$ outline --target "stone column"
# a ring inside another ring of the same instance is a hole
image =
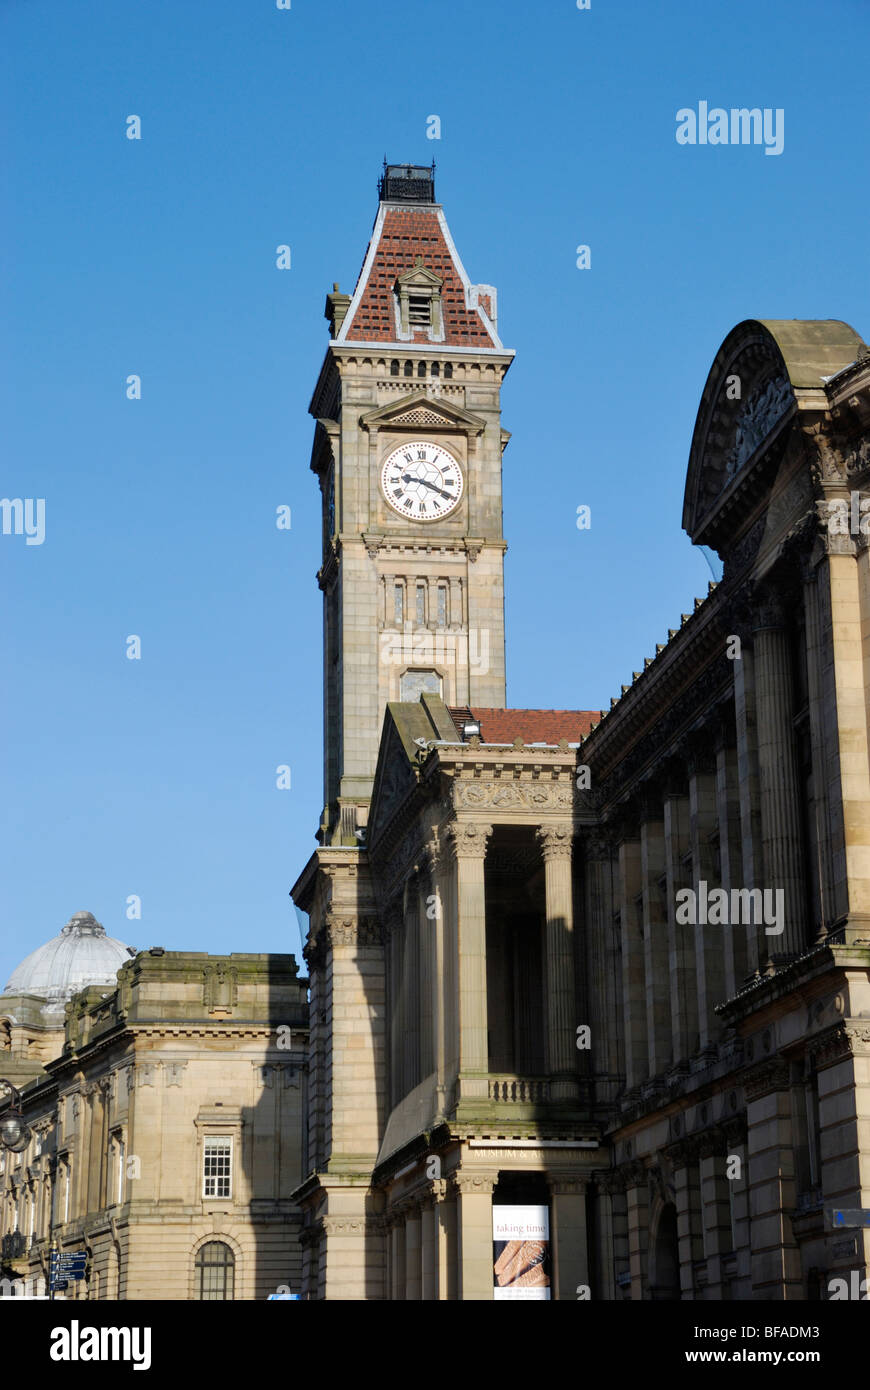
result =
[[[689,776],[689,829],[693,869],[693,886],[700,897],[700,882],[705,882],[707,894],[721,885],[710,839],[719,828],[717,817],[715,757],[709,735],[705,730],[688,740],[687,765]],[[731,942],[725,942],[734,929],[727,911],[719,924],[698,921],[695,928],[695,958],[698,1004],[699,1046],[711,1056],[715,1056],[715,1045],[723,1027],[712,1010],[726,998],[725,973],[725,956]]]
[[[496,1179],[495,1174],[487,1175],[458,1172],[452,1179],[457,1194],[456,1201],[458,1284],[457,1295],[460,1301],[488,1301],[493,1299],[493,1261],[492,1194]]]
[[[780,935],[763,932],[768,955],[774,959],[796,955],[808,948],[800,808],[801,802],[796,769],[793,727],[794,716],[791,641],[781,595],[769,591],[757,606],[754,622],[757,681],[758,738],[765,887],[775,893],[783,889],[785,926]]]
[[[431,1189],[424,1198],[421,1205],[422,1235],[422,1247],[421,1251],[422,1273],[421,1298],[425,1301],[438,1301],[440,1296],[439,1281],[440,1270],[439,1251],[439,1220],[437,1191]]]
[[[625,1181],[628,1256],[631,1279],[631,1301],[642,1301],[647,1288],[648,1272],[649,1192],[648,1173],[642,1161],[634,1161],[624,1166],[622,1170]]]
[[[648,1071],[651,1076],[663,1074],[673,1060],[668,971],[668,921],[666,889],[661,885],[665,875],[665,853],[663,816],[660,796],[654,786],[647,786],[642,794],[640,836],[644,964],[647,1030]]]
[[[596,1266],[600,1276],[600,1287],[597,1291],[597,1296],[605,1301],[615,1301],[618,1297],[615,1279],[619,1234],[619,1212],[617,1206],[617,1198],[623,1200],[624,1181],[618,1170],[612,1169],[596,1175],[597,1203],[596,1208],[598,1243]]]
[[[714,745],[716,761],[716,813],[719,829],[720,880],[723,888],[729,891],[743,887],[737,760],[733,720],[729,713],[723,711],[714,724]],[[746,927],[738,926],[725,929],[723,945],[724,987],[726,998],[732,998],[743,985],[748,975]]]
[[[646,993],[644,947],[638,901],[642,888],[641,847],[636,824],[627,811],[620,829],[618,896],[622,950],[622,1027],[624,1036],[626,1087],[630,1091],[638,1087],[649,1074],[647,1042]]]
[[[717,1301],[723,1298],[722,1257],[730,1253],[732,1249],[729,1185],[726,1175],[727,1143],[724,1130],[714,1129],[701,1134],[698,1144],[703,1240],[707,1263],[707,1296]]]
[[[412,1200],[407,1211],[405,1222],[405,1276],[406,1298],[410,1301],[419,1301],[422,1296],[422,1219],[421,1208],[417,1200]]]
[[[624,1084],[624,1067],[619,1012],[621,1007],[618,941],[613,921],[612,849],[608,840],[599,834],[587,834],[583,841],[585,857],[586,917],[585,941],[588,959],[588,980],[587,1003],[592,1034],[591,1064],[595,1090],[595,1105],[608,1107]]]
[[[692,886],[682,860],[689,847],[689,804],[685,766],[677,759],[672,759],[664,770],[664,802],[663,806],[668,918],[668,943],[672,1032],[674,1065],[684,1067],[698,1046],[698,1016],[697,985],[694,954],[695,928],[690,924],[676,923],[676,895],[680,889]]]
[[[673,1164],[680,1273],[681,1299],[693,1300],[695,1296],[695,1265],[701,1261],[704,1253],[701,1211],[701,1200],[697,1142],[692,1138],[672,1145],[666,1150]]]
[[[576,1071],[576,1027],[581,1021],[576,1018],[573,911],[572,853],[573,827],[567,823],[541,827],[536,832],[545,866],[546,930],[547,1044],[548,1072],[550,1076],[550,1097],[554,1100],[571,1100],[578,1095],[578,1081]]]
[[[800,1251],[794,1236],[791,1219],[797,1198],[789,1063],[777,1055],[755,1067],[744,1078],[744,1089],[747,1105],[747,1152],[749,1183],[752,1299],[777,1300],[801,1299],[803,1295]]]
[[[577,1301],[579,1286],[589,1286],[589,1256],[587,1238],[586,1203],[586,1179],[558,1175],[550,1176],[549,1182],[551,1197],[551,1228],[550,1233],[553,1275],[552,1298],[562,1301]]]
[[[405,1008],[403,958],[404,944],[403,915],[400,906],[395,904],[384,912],[383,916],[386,945],[385,953],[388,977],[388,1022],[390,1051],[389,1085],[391,1109],[397,1105],[403,1094],[403,1066],[405,1033],[404,1026]]]
[[[762,834],[762,792],[760,788],[759,753],[759,729],[757,725],[756,690],[756,662],[749,622],[749,610],[741,604],[730,615],[734,635],[741,640],[741,659],[731,663],[734,668],[734,716],[737,741],[737,774],[739,810],[741,825],[741,869],[742,883],[731,883],[734,888],[761,888],[764,882],[764,868]],[[759,931],[754,927],[742,927],[746,948],[746,971],[751,977],[759,968]]]
[[[488,1025],[486,979],[486,929],[484,863],[487,843],[493,826],[474,822],[456,822],[449,829],[455,853],[457,914],[455,945],[459,1002],[458,1037],[459,1071],[458,1099],[488,1099]]]
[[[406,1262],[405,1253],[406,1249],[404,1220],[400,1212],[397,1211],[391,1215],[391,1297],[393,1301],[404,1301],[406,1297]]]
[[[830,818],[827,782],[828,772],[826,766],[830,735],[831,714],[836,707],[826,697],[825,676],[830,670],[829,644],[831,640],[831,629],[822,630],[817,571],[806,564],[803,587],[810,740],[812,765],[813,801],[810,820],[811,836],[815,842],[811,854],[816,884],[817,914],[816,940],[821,941],[826,938],[828,928],[836,916],[833,889],[834,878],[832,852],[833,833]]]

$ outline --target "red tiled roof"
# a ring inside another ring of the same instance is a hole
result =
[[[460,735],[464,720],[471,714],[480,724],[482,743],[512,744],[517,737],[521,737],[526,744],[535,743],[557,744],[563,737],[570,743],[578,743],[601,718],[601,711],[576,710],[503,709],[475,707],[471,710],[452,707],[449,711]]]
[[[492,348],[499,346],[487,330],[483,319],[476,309],[466,306],[465,286],[442,230],[437,206],[385,207],[383,221],[359,303],[342,325],[341,340],[398,343],[393,308],[393,291],[398,276],[414,267],[418,255],[426,268],[442,278],[441,298],[445,332],[443,345]],[[415,330],[412,341],[416,344],[428,344],[430,340],[425,330]],[[491,312],[489,296],[482,296],[485,312]],[[354,296],[361,285],[359,278]],[[439,344],[433,343],[436,352]]]

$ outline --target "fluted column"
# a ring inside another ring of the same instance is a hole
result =
[[[575,1098],[577,1094],[576,1055],[576,1031],[577,1027],[574,976],[574,943],[572,857],[573,831],[570,823],[538,828],[537,835],[545,867],[547,1019],[547,1069],[551,1077],[550,1094],[554,1100]]]
[[[488,1095],[488,1034],[486,968],[486,924],[484,864],[487,842],[492,832],[492,825],[473,822],[456,822],[449,828],[455,857],[457,919],[455,944],[459,1001],[458,1042],[460,1098],[475,1097],[485,1099]]]
[[[769,956],[797,955],[808,946],[807,938],[799,791],[793,743],[793,694],[791,645],[782,602],[778,594],[767,594],[757,609],[754,625],[757,682],[758,738],[765,875],[764,887],[771,891],[784,890],[784,929],[780,935],[765,933]]]
[[[437,1191],[429,1191],[421,1203],[422,1241],[421,1252],[422,1274],[421,1299],[425,1301],[437,1301],[439,1297],[439,1228],[438,1195]]]

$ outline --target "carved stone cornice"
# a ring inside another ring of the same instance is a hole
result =
[[[446,832],[456,858],[485,858],[487,843],[493,832],[493,825],[467,821],[455,821],[447,826]]]
[[[573,851],[573,829],[570,823],[538,827],[535,832],[537,841],[540,847],[544,861],[559,859],[570,859]]]
[[[743,1074],[742,1080],[747,1103],[754,1101],[774,1092],[788,1089],[790,1074],[789,1063],[780,1057],[774,1057],[752,1067]]]

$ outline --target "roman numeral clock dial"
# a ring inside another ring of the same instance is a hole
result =
[[[381,488],[386,501],[396,513],[419,522],[440,520],[452,513],[458,506],[463,492],[463,475],[457,460],[442,446],[429,442],[417,442],[401,446],[390,453],[383,464],[381,476]]]

